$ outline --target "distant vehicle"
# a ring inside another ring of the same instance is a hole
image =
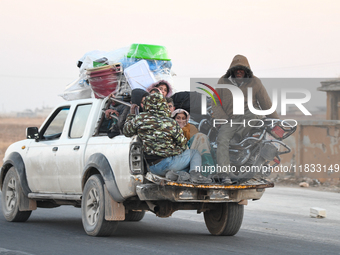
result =
[[[87,234],[93,236],[107,236],[112,234],[120,221],[141,221],[146,211],[150,211],[160,217],[168,217],[177,210],[195,210],[199,213],[203,212],[206,225],[212,235],[235,235],[239,230],[243,220],[244,204],[250,199],[256,200],[261,198],[266,188],[273,187],[273,183],[262,180],[236,185],[211,184],[207,185],[174,182],[151,173],[143,157],[142,145],[137,136],[130,138],[120,135],[110,139],[107,135],[108,128],[103,111],[108,108],[109,103],[107,99],[84,99],[65,102],[56,107],[39,129],[35,127],[28,127],[26,132],[27,139],[12,144],[6,151],[0,174],[0,186],[2,193],[2,211],[7,221],[16,222],[24,222],[30,217],[32,210],[39,208],[51,208],[63,205],[71,205],[81,208],[83,226]]]

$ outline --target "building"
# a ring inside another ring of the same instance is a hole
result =
[[[340,79],[336,79],[338,80],[332,80],[321,82],[322,86],[318,88],[318,91],[323,91],[327,93],[327,110],[326,119],[329,120],[340,120]]]

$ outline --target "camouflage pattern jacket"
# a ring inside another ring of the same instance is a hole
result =
[[[124,135],[128,137],[138,135],[143,142],[143,149],[146,154],[150,155],[154,155],[162,157],[168,157],[180,154],[187,148],[187,141],[182,130],[176,121],[170,117],[171,113],[164,97],[158,93],[145,97],[144,112],[142,112],[137,116],[133,114],[129,114],[126,120],[123,130]]]

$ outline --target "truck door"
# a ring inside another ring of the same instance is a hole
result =
[[[62,193],[70,193],[68,194],[80,193],[82,192],[81,185],[81,175],[83,170],[84,164],[84,156],[86,145],[90,135],[90,124],[88,120],[92,108],[92,104],[83,104],[77,106],[72,117],[67,137],[59,147],[58,153],[56,157],[58,169],[59,183]]]
[[[61,191],[58,179],[58,170],[56,156],[58,154],[59,146],[64,137],[64,133],[67,132],[64,128],[66,120],[71,106],[64,106],[59,108],[54,112],[40,131],[40,138],[38,142],[31,142],[27,151],[26,161],[25,164],[29,186],[33,192],[48,193],[60,193]]]

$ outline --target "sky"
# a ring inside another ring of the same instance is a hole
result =
[[[176,74],[173,85],[177,91],[189,90],[190,78],[216,78],[222,76],[228,68],[233,57],[238,53],[246,56],[255,75],[260,78],[315,78],[308,89],[313,90],[312,99],[315,105],[326,105],[326,96],[325,92],[316,92],[316,88],[320,86],[320,81],[340,77],[340,20],[339,15],[340,1],[290,0],[279,1],[253,0],[221,0],[200,1],[183,0],[165,1],[146,0],[140,1],[126,0],[122,1],[104,0],[0,0],[0,89],[0,114],[44,107],[53,107],[64,100],[59,96],[67,85],[78,78],[79,70],[76,65],[78,60],[87,52],[94,50],[110,51],[136,43],[163,45],[167,48],[173,65],[172,69]],[[272,89],[270,84],[265,84],[268,91]]]

